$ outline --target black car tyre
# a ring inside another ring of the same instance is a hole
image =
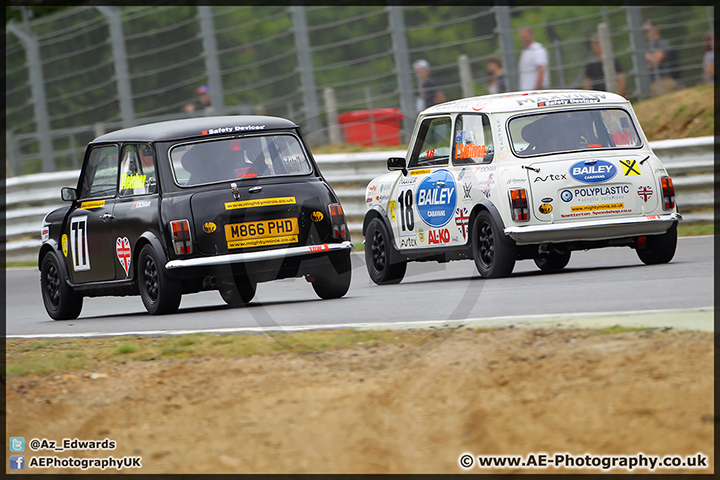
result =
[[[403,261],[398,263],[390,263],[390,259],[391,239],[384,224],[381,219],[375,218],[369,224],[366,232],[365,253],[366,266],[370,277],[374,283],[380,285],[395,284],[400,283],[405,274],[407,266],[407,261]]]
[[[180,282],[170,278],[166,275],[162,266],[154,249],[151,245],[145,245],[141,250],[138,259],[138,281],[140,293],[143,303],[147,311],[154,315],[170,314],[177,311],[180,303],[182,294]]]
[[[49,316],[55,320],[69,320],[77,318],[82,310],[83,302],[83,296],[78,294],[70,287],[62,276],[62,270],[56,255],[49,253],[43,257],[41,264],[41,291],[44,305]]]
[[[642,262],[649,265],[667,263],[671,261],[675,254],[677,242],[677,224],[675,223],[665,234],[659,235],[647,236],[645,246],[636,248],[637,255]]]
[[[254,282],[246,278],[235,278],[235,284],[229,284],[229,283],[221,285],[219,291],[222,298],[227,304],[233,307],[241,307],[247,305],[254,297],[256,293],[257,284]]]
[[[351,281],[351,273],[352,269],[351,265],[350,254],[337,261],[328,263],[326,267],[312,274],[314,281],[312,281],[312,286],[316,294],[323,299],[331,299],[340,298],[348,292]]]
[[[486,210],[482,210],[476,215],[472,228],[472,243],[473,255],[476,267],[481,276],[487,278],[499,278],[509,276],[512,272],[516,259],[516,247],[514,241],[505,235],[496,223],[492,215]]]
[[[563,269],[569,262],[571,255],[571,250],[554,251],[554,250],[548,253],[534,259],[535,264],[543,271],[555,271]]]

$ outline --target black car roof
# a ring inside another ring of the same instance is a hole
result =
[[[204,117],[173,120],[142,125],[119,130],[102,135],[94,139],[91,143],[130,141],[164,141],[196,137],[211,137],[215,135],[224,135],[234,133],[243,133],[277,129],[285,129],[298,127],[295,123],[285,119],[277,117],[249,115],[239,115],[235,116],[224,116]]]

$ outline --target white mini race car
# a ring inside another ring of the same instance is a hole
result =
[[[635,249],[641,261],[648,264],[668,263],[674,256],[677,240],[677,223],[681,218],[676,209],[673,183],[659,159],[653,154],[629,102],[621,96],[606,92],[579,90],[547,90],[466,98],[433,106],[419,113],[405,158],[388,158],[389,173],[374,178],[366,188],[367,211],[363,224],[366,264],[371,279],[379,285],[401,282],[408,261],[447,261],[473,258],[480,275],[488,278],[509,276],[517,260],[532,259],[542,271],[562,270],[568,263],[572,251],[623,245]]]

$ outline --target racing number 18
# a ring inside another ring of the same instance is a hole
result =
[[[398,202],[400,209],[401,227],[402,231],[414,231],[414,221],[412,205],[413,203],[413,197],[411,188],[406,190],[401,191],[398,197]]]

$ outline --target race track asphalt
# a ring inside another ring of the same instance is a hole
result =
[[[377,286],[368,278],[362,254],[353,254],[353,282],[345,298],[334,300],[320,300],[305,279],[290,279],[260,284],[255,298],[247,308],[231,308],[225,305],[217,291],[212,291],[184,296],[178,314],[154,317],[146,313],[139,297],[106,297],[86,298],[81,316],[73,321],[53,321],[44,311],[39,286],[39,272],[32,268],[7,269],[6,335],[10,338],[22,336],[85,336],[129,334],[157,334],[196,331],[258,331],[350,326],[371,326],[376,324],[450,321],[454,323],[473,318],[473,325],[498,324],[497,317],[546,320],[558,317],[572,316],[580,326],[585,318],[622,316],[623,312],[665,311],[670,327],[676,312],[709,309],[711,316],[714,303],[714,236],[680,238],[675,258],[668,265],[644,266],[630,248],[613,248],[574,252],[568,267],[560,273],[547,274],[540,272],[532,261],[518,262],[510,278],[486,280],[479,277],[472,261],[411,263],[401,285]]]

